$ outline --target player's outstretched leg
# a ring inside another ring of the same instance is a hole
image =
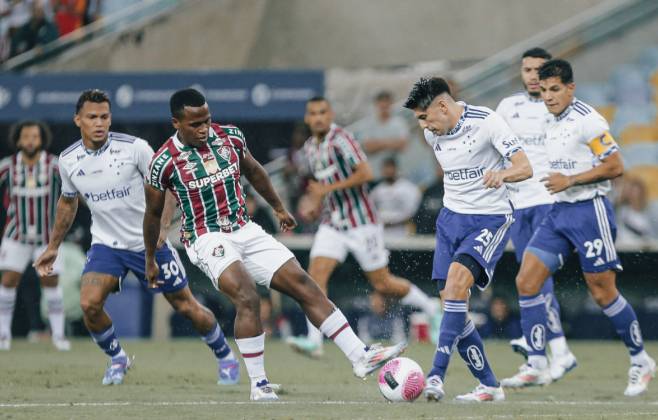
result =
[[[118,385],[123,383],[124,377],[132,362],[120,344],[109,316],[103,308],[107,296],[113,291],[118,290],[120,280],[112,275],[92,272],[86,272],[81,279],[80,302],[83,313],[83,320],[94,341],[110,358],[102,381],[102,385]]]
[[[65,324],[65,319],[63,303],[63,294],[61,286],[58,285],[58,276],[48,276],[41,278],[42,290],[45,296],[47,304],[48,317],[52,335],[52,342],[55,348],[60,351],[69,351],[71,347],[70,341],[65,338],[64,330]]]
[[[631,366],[628,373],[629,378],[627,387],[624,393],[627,396],[636,396],[645,392],[651,379],[655,376],[656,368],[656,363],[647,353],[644,349],[641,330],[635,313],[632,307],[619,292],[616,287],[616,273],[610,270],[599,273],[584,273],[585,278],[593,298],[602,308],[606,316],[611,320],[617,333],[629,350]]]
[[[291,259],[278,269],[271,280],[271,287],[295,299],[300,305],[309,319],[321,332],[335,343],[352,363],[354,373],[357,377],[364,378],[391,359],[403,352],[406,347],[406,343],[400,343],[394,346],[386,347],[375,345],[368,347],[357,337],[342,313],[327,297],[312,278],[301,268],[295,259]]]
[[[560,305],[554,293],[554,283],[552,275],[545,282],[540,293],[544,296],[547,315],[547,323],[546,338],[551,352],[550,365],[550,373],[553,381],[557,381],[577,366],[577,361],[575,357],[568,347],[562,328],[560,316]]]
[[[218,280],[219,289],[230,298],[236,309],[236,316],[234,326],[235,340],[244,362],[251,384],[250,401],[277,401],[278,397],[271,386],[266,374],[264,361],[265,335],[262,328],[260,316],[260,300],[254,283],[245,268],[242,262],[236,261],[223,270]]]
[[[4,271],[2,275],[2,281],[0,285],[0,351],[6,351],[10,350],[12,337],[11,328],[16,299],[16,290],[21,277],[21,273],[10,271]]]
[[[223,385],[233,385],[238,383],[240,379],[239,363],[227,343],[224,334],[211,311],[199,303],[192,294],[188,286],[182,289],[172,293],[164,293],[165,297],[176,311],[191,321],[195,329],[201,336],[202,340],[206,343],[217,359],[218,365],[218,384]]]

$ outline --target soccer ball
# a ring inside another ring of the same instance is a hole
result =
[[[420,396],[425,386],[425,379],[424,374],[420,366],[414,360],[404,357],[400,357],[391,360],[384,365],[379,373],[378,385],[383,396],[390,402],[412,402]]]

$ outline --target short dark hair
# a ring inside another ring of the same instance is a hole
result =
[[[570,63],[565,60],[559,59],[554,59],[546,62],[541,66],[538,73],[540,80],[545,80],[552,77],[558,77],[563,84],[573,83],[574,79],[572,67],[571,67]]]
[[[384,100],[393,100],[393,93],[387,90],[382,90],[375,95],[374,100],[376,102]]]
[[[530,49],[526,51],[522,54],[522,58],[530,57],[533,58],[541,58],[546,60],[550,60],[553,58],[551,54],[543,48],[536,47]]]
[[[204,95],[196,89],[191,88],[187,88],[176,91],[170,98],[170,111],[172,117],[179,118],[183,116],[184,109],[186,106],[195,107],[200,107],[207,103]]]
[[[437,77],[432,77],[430,78],[422,78],[416,82],[411,90],[407,99],[403,106],[406,108],[414,110],[419,108],[423,110],[427,109],[434,99],[438,96],[445,93],[450,95],[450,88],[447,82],[443,78]]]
[[[393,166],[397,168],[398,164],[397,160],[395,156],[387,156],[382,162],[382,166]]]
[[[329,101],[324,96],[320,95],[315,95],[307,100],[306,103],[307,104],[315,102],[325,102],[329,103]]]
[[[25,127],[31,127],[35,126],[39,128],[42,145],[41,146],[41,150],[46,150],[50,147],[52,140],[52,133],[49,127],[43,122],[35,120],[23,120],[11,126],[9,133],[10,146],[13,151],[18,149],[17,145],[22,131]]]
[[[76,105],[76,109],[75,113],[78,114],[85,102],[100,103],[107,102],[111,110],[111,102],[109,97],[107,93],[101,90],[97,89],[89,89],[83,91],[79,97]]]

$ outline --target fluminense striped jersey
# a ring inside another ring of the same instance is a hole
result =
[[[326,184],[332,184],[347,179],[353,172],[353,168],[358,164],[366,160],[366,156],[351,134],[336,124],[332,124],[330,130],[321,142],[315,137],[308,138],[304,146],[304,151],[311,171],[317,181]],[[323,205],[323,212],[322,223],[341,230],[352,228],[368,224],[378,224],[378,219],[375,207],[369,195],[369,190],[366,183],[356,187],[333,191],[326,196]]]
[[[198,237],[208,232],[231,232],[237,230],[248,222],[244,192],[240,182],[240,159],[246,155],[247,147],[243,133],[236,126],[212,124],[207,143],[199,148],[185,146],[178,138],[176,134],[166,141],[153,157],[146,182],[160,191],[171,190],[177,199],[182,211],[181,242],[187,246],[194,242]]]
[[[3,203],[7,213],[3,236],[22,243],[34,245],[43,245],[48,243],[51,226],[54,221],[56,205],[61,183],[58,171],[57,157],[42,150],[38,162],[31,167],[24,164],[21,152],[5,158],[0,161],[0,189],[4,189],[4,196]]]

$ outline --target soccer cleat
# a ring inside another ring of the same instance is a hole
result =
[[[456,401],[465,402],[489,402],[502,401],[506,398],[502,387],[500,386],[496,387],[492,387],[481,384],[479,384],[474,390],[467,394],[459,395],[455,398]]]
[[[523,356],[527,360],[530,349],[524,336],[514,339],[510,340],[509,344],[514,352],[519,354]]]
[[[423,392],[428,402],[437,402],[441,400],[445,396],[445,392],[443,388],[443,383],[441,379],[438,375],[434,375],[427,378],[425,388]]]
[[[124,376],[127,372],[133,365],[134,357],[122,356],[112,358],[105,372],[102,382],[103,385],[118,385],[123,383]]]
[[[627,387],[624,392],[624,395],[632,397],[637,396],[645,392],[651,379],[655,377],[656,368],[656,364],[654,360],[648,357],[648,362],[643,365],[639,365],[635,364],[631,366],[628,372],[629,379]]]
[[[560,379],[567,373],[577,367],[577,361],[574,355],[570,351],[566,354],[557,356],[553,355],[550,360],[550,366],[549,368],[552,381],[556,381]]]
[[[393,346],[383,347],[379,343],[371,345],[367,350],[364,356],[358,361],[353,364],[353,371],[356,376],[363,379],[377,369],[382,366],[388,361],[400,355],[407,347],[407,342],[401,342]]]
[[[505,388],[521,388],[531,386],[547,385],[551,383],[551,379],[550,372],[548,368],[540,370],[526,364],[524,364],[519,368],[519,372],[512,377],[501,380],[501,386]]]
[[[64,338],[59,338],[53,337],[52,339],[52,343],[55,348],[59,351],[70,351],[71,349],[71,345],[70,341]]]
[[[296,337],[290,337],[286,340],[287,344],[291,346],[294,350],[306,356],[313,358],[319,358],[323,356],[323,350],[322,345],[318,343],[311,340],[305,336],[298,336]]]
[[[0,351],[9,351],[11,348],[11,337],[3,336],[1,337],[0,338]]]
[[[240,367],[239,362],[235,359],[227,359],[223,360],[220,360],[218,364],[218,385],[234,385],[239,383],[240,377]]]
[[[256,386],[251,388],[250,400],[253,401],[267,402],[270,401],[278,401],[279,399],[275,392],[273,388],[266,379],[257,383]]]

